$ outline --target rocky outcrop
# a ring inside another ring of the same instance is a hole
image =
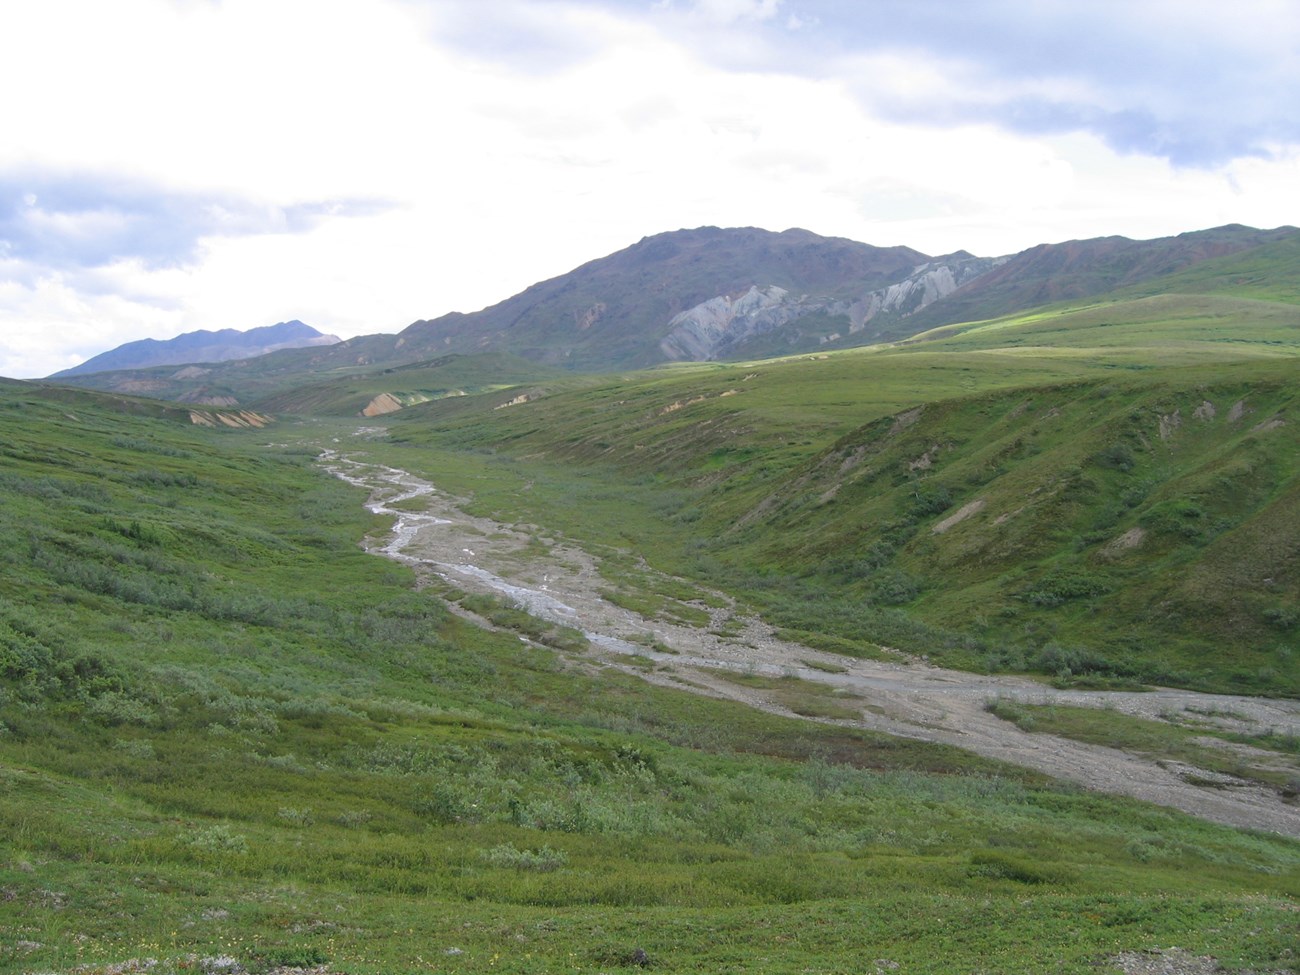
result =
[[[868,292],[856,300],[823,296],[795,295],[779,286],[753,286],[737,296],[718,295],[683,312],[669,321],[669,332],[660,343],[660,353],[673,361],[699,361],[723,358],[752,339],[785,328],[811,315],[845,319],[845,332],[851,335],[863,331],[872,321],[901,319],[931,305],[1004,262],[1006,258],[976,258],[963,254],[927,262],[899,282]],[[845,336],[837,332],[821,338],[822,342],[837,341]]]
[[[826,309],[829,304],[843,304],[792,297],[788,291],[774,285],[761,289],[754,285],[736,299],[726,295],[714,297],[676,316],[669,322],[670,332],[660,343],[660,351],[671,361],[696,361],[716,358],[750,338],[782,327],[809,314]]]
[[[375,397],[360,411],[360,416],[371,417],[398,411],[403,408],[403,403],[390,393],[382,393]]]
[[[204,393],[200,391],[192,394],[188,394],[177,401],[182,402],[208,406],[223,407],[232,407],[240,405],[238,399],[232,396],[226,395]]]
[[[368,417],[379,416],[398,411],[406,407],[429,401],[434,396],[421,392],[384,392],[377,395],[359,412],[359,416]]]
[[[213,428],[225,427],[239,429],[253,429],[265,427],[273,421],[270,417],[250,411],[229,412],[225,411],[208,411],[192,410],[188,413],[192,424]]]
[[[852,307],[850,333],[857,333],[878,318],[898,319],[914,314],[951,294],[958,289],[1006,262],[1007,258],[979,258],[963,255],[949,259],[941,259],[918,266],[905,280],[871,292]]]

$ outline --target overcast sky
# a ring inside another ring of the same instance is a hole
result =
[[[1145,239],[1234,222],[1263,227],[1300,223],[1300,3],[1290,0],[531,0],[5,0],[0,6],[0,376],[42,377],[127,341],[202,329],[246,329],[294,318],[341,336],[398,331],[414,320],[480,308],[657,232],[705,225],[795,228],[931,253],[1009,254],[1038,243],[1116,234]]]

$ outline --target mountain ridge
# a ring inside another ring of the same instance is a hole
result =
[[[358,336],[327,347],[279,351],[267,356],[205,367],[202,373],[152,368],[55,377],[101,389],[226,406],[254,402],[302,384],[425,362],[445,356],[499,352],[578,374],[650,367],[668,362],[752,359],[905,340],[942,326],[1013,314],[1068,298],[1090,297],[1178,274],[1211,261],[1300,238],[1295,227],[1266,230],[1230,225],[1142,242],[1115,236],[1040,245],[1007,257],[981,258],[960,250],[937,258],[903,246],[879,247],[793,228],[779,233],[755,228],[706,227],[658,233],[475,312],[454,312],[414,322],[398,333]]]
[[[460,342],[477,351],[507,340],[509,351],[549,364],[585,371],[653,365],[665,360],[658,347],[676,316],[721,295],[744,294],[752,287],[777,287],[792,293],[851,299],[864,289],[888,286],[933,258],[907,247],[880,247],[835,237],[823,237],[797,227],[777,233],[755,228],[703,227],[648,236],[628,247],[537,284],[479,312],[449,315],[413,323],[399,334],[413,344],[441,338],[452,352]]]
[[[1229,225],[1149,240],[1134,240],[1120,235],[1037,245],[1008,258],[998,269],[956,290],[942,309],[927,309],[914,318],[916,326],[931,327],[987,318],[1072,299],[1085,298],[1159,278],[1209,260],[1278,241],[1297,234],[1297,228],[1285,226],[1263,231],[1239,224]]]
[[[129,342],[95,356],[78,365],[51,375],[48,379],[61,379],[100,372],[161,366],[219,362],[255,357],[283,349],[311,347],[336,344],[342,340],[338,336],[325,334],[295,318],[286,322],[244,330],[229,329],[192,331],[164,340],[148,338]]]

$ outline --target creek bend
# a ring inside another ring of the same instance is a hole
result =
[[[357,453],[328,448],[319,461],[328,472],[369,493],[366,509],[394,519],[386,537],[366,539],[366,550],[433,574],[464,591],[500,596],[542,620],[579,630],[590,643],[578,656],[678,690],[725,698],[794,718],[839,724],[960,747],[984,756],[1015,763],[1088,788],[1161,804],[1216,822],[1300,837],[1300,807],[1277,791],[1253,782],[1121,750],[1023,730],[985,710],[994,699],[1103,708],[1154,720],[1180,717],[1229,730],[1300,735],[1300,702],[1165,689],[1142,692],[1060,690],[1023,677],[966,673],[900,658],[898,663],[834,655],[782,640],[763,621],[741,613],[720,593],[698,606],[710,615],[707,627],[659,618],[647,619],[606,599],[598,559],[570,541],[550,538],[536,526],[507,525],[463,511],[463,503],[411,472],[366,461]],[[797,678],[832,688],[854,707],[855,718],[797,716],[764,690],[728,679],[726,674]]]

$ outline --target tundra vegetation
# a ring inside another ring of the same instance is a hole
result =
[[[1300,842],[1217,826],[1159,807],[1082,791],[957,749],[760,712],[582,664],[582,635],[542,624],[504,602],[418,586],[410,568],[364,553],[359,540],[388,528],[357,489],[322,472],[315,456],[333,438],[471,499],[474,510],[569,537],[602,556],[608,591],[630,609],[704,624],[698,585],[738,596],[810,645],[852,655],[901,650],[950,665],[1102,687],[1155,683],[1282,696],[1297,695],[1296,324],[1256,313],[1171,345],[1163,323],[1213,305],[1198,293],[1152,319],[1110,326],[1133,309],[1063,308],[943,334],[932,343],[747,364],[679,366],[612,378],[540,376],[529,385],[428,400],[376,420],[292,419],[261,430],[202,430],[156,404],[46,386],[0,382],[0,944],[0,972],[267,971],[288,965],[340,972],[847,972],[1097,972],[1119,953],[1177,946],[1234,970],[1295,969]],[[1033,729],[1199,760],[1205,747],[1190,729],[993,701],[995,713]],[[798,714],[835,719],[846,702],[805,681],[732,674],[730,680],[766,681]],[[337,393],[351,405],[384,389],[349,379]],[[1294,755],[1295,740],[1256,735],[1244,745]],[[330,390],[316,385],[304,412],[329,414]],[[640,572],[641,559],[678,580]],[[385,429],[356,439],[357,423]]]
[[[1117,369],[1113,356],[1064,352],[949,354],[908,350],[894,354],[847,353],[819,360],[686,368],[554,393],[503,411],[433,403],[397,414],[375,455],[434,477],[486,513],[549,526],[616,551],[631,547],[658,568],[746,597],[773,622],[823,648],[870,655],[884,644],[967,670],[1043,673],[1065,685],[1115,687],[1157,683],[1225,693],[1300,694],[1300,668],[1294,650],[1300,596],[1296,366],[1290,356],[1255,363],[1197,364],[1181,349],[1172,368]]]

